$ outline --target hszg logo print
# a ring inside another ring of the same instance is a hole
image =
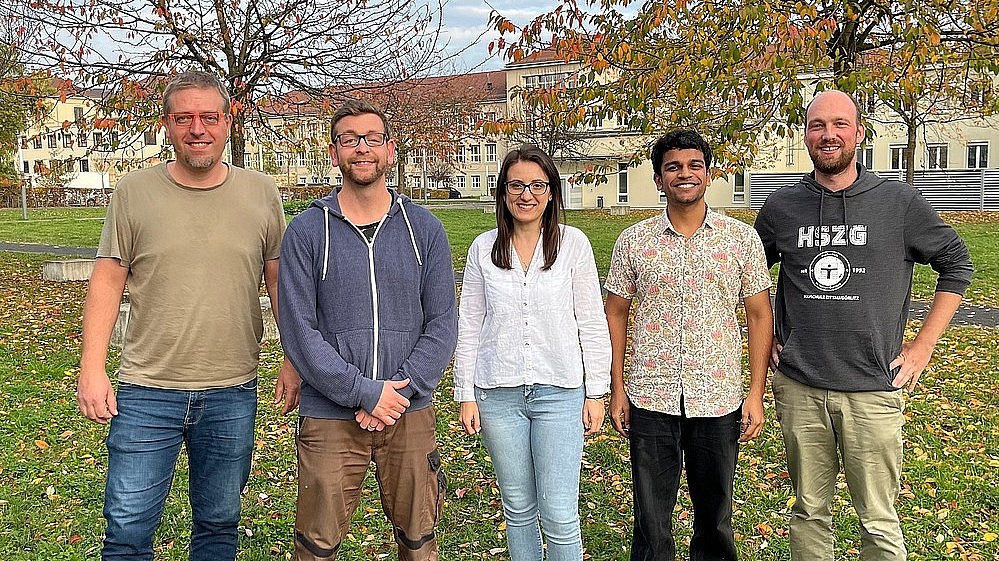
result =
[[[809,276],[814,286],[820,290],[828,292],[837,290],[845,285],[850,276],[850,265],[845,256],[835,251],[825,251],[818,254],[809,265]]]

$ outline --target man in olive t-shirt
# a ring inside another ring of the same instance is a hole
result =
[[[107,523],[102,560],[152,559],[152,543],[182,443],[189,457],[192,524],[190,560],[199,561],[235,559],[241,494],[249,475],[256,407],[256,373],[263,327],[258,295],[262,276],[275,312],[279,250],[285,223],[277,187],[266,176],[227,165],[221,159],[232,120],[228,93],[212,74],[189,71],[174,78],[165,90],[162,122],[178,159],[126,175],[118,184],[109,207],[84,309],[81,369],[78,390],[79,409],[89,420],[111,424],[107,438],[108,468],[104,513]],[[108,345],[126,282],[132,307],[123,347],[116,395],[106,371]],[[287,362],[279,375],[277,399],[285,399],[285,413],[297,406],[299,379]]]

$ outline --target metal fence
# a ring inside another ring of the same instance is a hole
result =
[[[999,169],[973,170],[969,169],[917,170],[914,176],[914,185],[937,211],[999,211]],[[747,175],[751,209],[760,209],[769,194],[781,187],[791,185],[798,182],[803,174],[795,173],[755,172]],[[888,179],[903,180],[904,170],[873,171],[879,176]]]

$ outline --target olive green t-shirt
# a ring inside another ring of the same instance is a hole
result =
[[[131,305],[119,372],[120,381],[156,388],[194,390],[227,387],[247,382],[256,376],[263,327],[258,295],[265,260],[278,259],[285,222],[280,197],[274,181],[262,174],[230,166],[225,182],[209,189],[187,188],[175,182],[166,172],[166,163],[131,173],[120,180],[110,202],[97,256],[117,258],[129,270],[127,282]]]

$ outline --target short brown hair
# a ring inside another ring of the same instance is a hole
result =
[[[345,117],[352,116],[357,116],[367,114],[373,114],[379,117],[383,124],[385,132],[387,138],[392,138],[392,129],[384,112],[381,108],[370,102],[362,99],[349,99],[342,104],[334,113],[331,119],[330,126],[330,133],[331,141],[335,141],[336,133],[336,124]]]
[[[184,72],[173,77],[167,85],[163,94],[163,115],[170,113],[170,99],[178,91],[195,88],[200,89],[212,89],[217,91],[222,99],[222,109],[224,114],[228,115],[231,110],[231,98],[227,90],[215,75],[204,71],[193,70]]]

